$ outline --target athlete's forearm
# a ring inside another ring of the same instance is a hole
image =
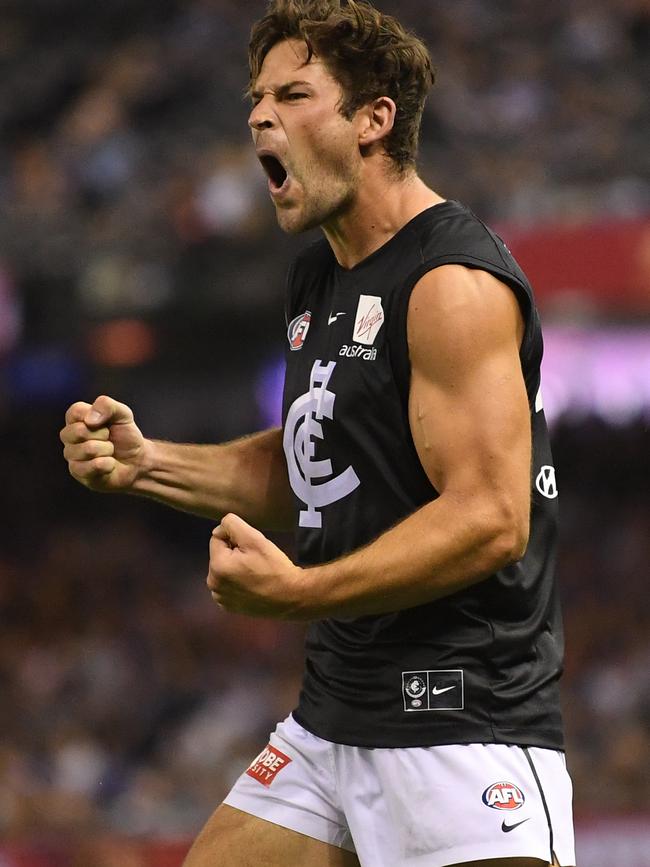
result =
[[[300,619],[319,619],[323,617],[352,617],[390,612],[415,606],[452,594],[485,578],[523,556],[527,540],[527,521],[515,516],[507,502],[474,496],[469,498],[445,495],[427,504],[363,548],[330,563],[305,569],[303,574],[305,590],[299,613]]]
[[[234,512],[259,528],[279,530],[289,529],[292,524],[292,502],[282,445],[281,430],[273,429],[219,445],[180,444],[160,441],[148,441],[147,457],[145,465],[131,492],[154,499],[175,508],[218,520],[227,513]]]

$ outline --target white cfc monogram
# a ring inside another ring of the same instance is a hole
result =
[[[351,466],[337,476],[318,483],[314,482],[334,475],[330,459],[315,460],[316,439],[323,440],[322,418],[333,419],[336,395],[327,388],[336,364],[332,361],[324,365],[318,358],[311,368],[309,391],[296,399],[289,409],[286,420],[283,441],[290,481],[294,494],[308,507],[300,511],[299,526],[306,528],[322,528],[322,516],[318,509],[344,498],[360,485],[360,480]]]

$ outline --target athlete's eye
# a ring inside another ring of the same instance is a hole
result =
[[[301,92],[290,92],[286,97],[287,100],[294,101],[304,98],[307,98],[308,94]]]

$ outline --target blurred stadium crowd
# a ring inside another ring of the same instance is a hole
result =
[[[133,403],[146,434],[197,441],[234,436],[261,425],[260,366],[282,351],[285,266],[303,241],[280,236],[245,129],[246,43],[251,20],[262,11],[227,0],[123,0],[6,0],[0,11],[0,461],[4,497],[0,571],[0,839],[109,829],[134,834],[190,837],[239,772],[264,744],[268,729],[291,708],[299,686],[302,628],[226,616],[213,607],[204,586],[210,524],[148,503],[92,496],[68,480],[56,436],[67,402],[105,391]],[[463,200],[487,220],[571,222],[642,214],[650,211],[650,4],[645,0],[457,0],[453,3],[404,0],[376,5],[398,14],[427,39],[440,75],[426,112],[421,157],[423,174],[442,194]],[[567,624],[566,716],[577,810],[633,810],[650,805],[650,623],[646,589],[650,556],[647,428],[642,420],[617,429],[588,419],[557,425],[554,436],[562,499],[563,541],[559,570]]]
[[[8,271],[4,283],[18,282],[31,336],[47,334],[62,340],[78,339],[79,322],[130,313],[147,316],[190,310],[219,319],[225,335],[235,325],[260,336],[267,316],[276,321],[286,265],[297,245],[280,239],[265,192],[265,179],[247,142],[247,107],[242,95],[247,79],[245,48],[251,20],[262,12],[262,3],[243,7],[234,0],[111,0],[93,5],[77,0],[4,0],[1,13],[0,68],[0,126],[2,133],[0,172],[0,247]],[[421,160],[423,175],[444,195],[463,200],[487,220],[578,220],[600,214],[631,216],[646,208],[650,193],[650,115],[647,98],[650,75],[650,13],[647,0],[513,0],[496,4],[481,0],[456,0],[452,3],[403,0],[392,10],[427,39],[438,71],[438,82],[426,110]]]
[[[43,438],[42,424],[22,418],[2,437],[2,484],[17,492],[0,561],[0,686],[0,837],[6,838],[99,830],[168,837],[190,836],[265,743],[269,728],[291,708],[297,695],[302,655],[302,627],[226,615],[213,606],[204,584],[210,523],[171,512],[153,504],[90,494],[52,470],[59,460],[54,446],[36,447]],[[569,762],[575,780],[577,813],[635,811],[650,803],[650,613],[647,603],[647,576],[650,548],[648,529],[650,474],[647,458],[647,428],[640,423],[615,430],[594,419],[555,428],[556,460],[562,487],[563,538],[559,569],[568,647],[564,692]],[[7,450],[7,440],[23,445]]]

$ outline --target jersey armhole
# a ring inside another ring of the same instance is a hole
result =
[[[424,262],[409,275],[397,300],[395,315],[391,319],[391,325],[389,341],[391,349],[390,358],[405,413],[408,419],[408,406],[411,372],[407,335],[407,322],[408,308],[412,291],[419,280],[427,273],[437,267],[447,264],[457,264],[486,271],[510,287],[518,301],[524,321],[524,333],[519,354],[524,369],[532,354],[535,314],[535,309],[531,296],[524,286],[513,274],[499,268],[490,262],[462,254],[449,254],[444,256]]]

